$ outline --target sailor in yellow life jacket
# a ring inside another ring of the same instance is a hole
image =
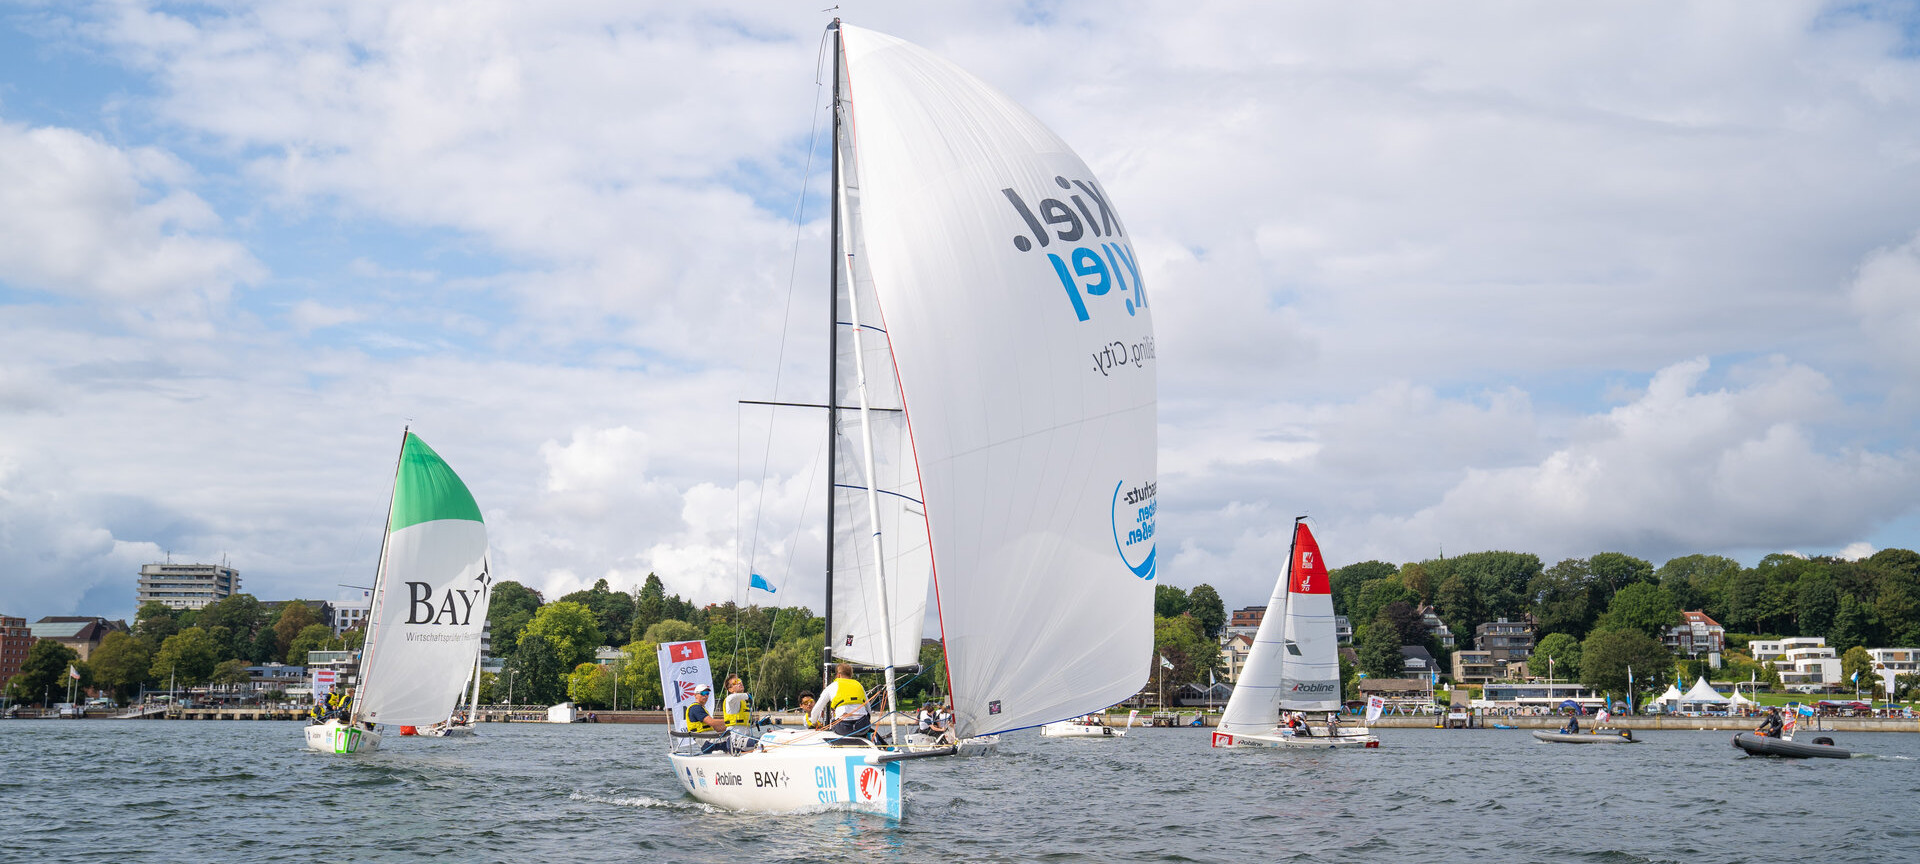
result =
[[[871,730],[871,719],[865,691],[861,684],[853,678],[851,666],[841,662],[836,668],[836,678],[823,692],[814,707],[814,721],[824,724],[831,721],[831,729],[835,734],[845,737],[867,735]]]
[[[718,731],[714,724],[706,706],[707,699],[712,691],[709,687],[703,686],[696,691],[693,703],[684,708],[684,719],[689,732],[704,733]]]

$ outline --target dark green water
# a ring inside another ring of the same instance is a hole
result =
[[[1291,861],[1899,862],[1920,860],[1920,734],[1833,734],[1834,739],[1874,758],[1798,762],[1741,757],[1726,732],[1648,732],[1642,745],[1540,745],[1522,731],[1381,730],[1382,749],[1317,752],[1211,751],[1199,730],[1148,730],[1123,740],[1044,740],[1029,731],[1005,737],[997,758],[908,763],[903,820],[834,813],[769,816],[715,812],[682,795],[666,765],[660,726],[493,724],[469,741],[389,737],[380,753],[347,757],[305,751],[296,723],[0,721],[0,860],[27,862],[189,861],[193,862],[582,861],[1085,861]]]

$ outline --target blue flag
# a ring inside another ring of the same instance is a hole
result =
[[[769,593],[776,593],[776,589],[765,578],[758,574],[750,574],[750,588],[763,590]]]

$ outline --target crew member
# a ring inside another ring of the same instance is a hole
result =
[[[707,701],[711,693],[711,688],[703,686],[696,691],[693,702],[684,709],[685,723],[689,732],[703,733],[717,731],[711,721],[711,717],[706,706]]]
[[[801,692],[798,703],[798,710],[801,715],[803,727],[811,729],[819,727],[813,718],[814,708],[816,700],[814,695],[810,692]]]
[[[844,737],[857,737],[871,732],[871,719],[864,688],[853,676],[850,664],[841,663],[836,666],[836,678],[822,693],[813,710],[813,718],[822,725],[829,725],[834,734]]]
[[[1755,735],[1761,737],[1780,737],[1783,725],[1777,706],[1769,709],[1759,725],[1755,730]]]
[[[1560,732],[1567,734],[1580,734],[1580,727],[1576,714],[1569,714],[1567,722]]]

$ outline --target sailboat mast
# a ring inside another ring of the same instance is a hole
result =
[[[1280,681],[1285,682],[1291,652],[1287,650],[1292,644],[1288,637],[1288,609],[1293,591],[1291,579],[1297,555],[1297,544],[1300,522],[1307,517],[1301,516],[1295,519],[1289,542],[1289,550],[1283,583],[1288,587],[1282,595],[1282,601],[1280,611],[1280,633],[1282,648],[1278,657],[1281,667]],[[1286,700],[1283,694],[1280,701]]]
[[[398,476],[405,454],[407,438],[410,434],[410,427],[403,427],[403,437],[396,460],[387,514],[382,524],[382,541],[367,623],[367,636],[363,643],[363,652],[356,692],[349,718],[350,725],[358,725],[367,690],[367,671],[371,669],[378,633],[386,586],[387,552],[391,535],[392,515],[397,486]]]
[[[832,680],[834,630],[833,623],[833,593],[835,530],[834,506],[835,486],[833,475],[837,461],[837,439],[838,417],[837,395],[839,263],[842,232],[840,204],[842,169],[840,139],[842,133],[841,74],[843,59],[843,43],[839,18],[832,23],[834,50],[831,74],[833,78],[831,108],[832,115],[829,298],[828,308],[829,326],[828,391],[825,398],[827,421],[828,502],[826,508],[826,528],[824,634],[822,666],[822,689]]]

